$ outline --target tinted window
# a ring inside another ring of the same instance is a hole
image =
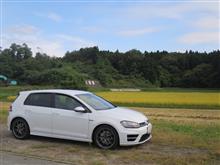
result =
[[[26,100],[25,100],[24,104],[27,105],[38,106],[51,107],[51,94],[47,93],[33,93],[35,94],[30,94]]]
[[[66,95],[56,94],[55,97],[55,108],[64,109],[71,110],[75,110],[73,109],[79,106],[82,106],[79,102],[74,99],[73,98]]]

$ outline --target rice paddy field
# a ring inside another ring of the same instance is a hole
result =
[[[144,89],[144,91],[130,92],[116,92],[108,91],[108,88],[101,91],[92,89],[96,94],[112,102],[117,105],[123,106],[138,107],[173,108],[182,108],[205,109],[220,109],[220,89],[213,90],[207,89],[190,89],[172,88],[168,89],[164,88],[155,88],[153,89]],[[25,90],[40,89],[55,88],[50,86],[43,86],[45,87],[39,86],[12,86],[10,87],[0,87],[0,101],[10,102],[14,100],[19,91]]]
[[[112,102],[117,105],[127,106],[146,107],[159,107],[180,108],[185,108],[216,109],[220,109],[220,93],[217,91],[189,91],[185,90],[187,91],[155,91],[133,92],[97,92],[96,94]]]

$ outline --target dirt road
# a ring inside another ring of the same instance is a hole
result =
[[[67,164],[53,162],[53,161],[44,160],[36,158],[29,157],[18,155],[12,154],[14,153],[6,152],[0,152],[0,165],[65,165]]]

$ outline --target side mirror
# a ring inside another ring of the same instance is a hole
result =
[[[86,112],[85,108],[81,107],[83,106],[79,106],[75,108],[74,107],[74,111],[78,112],[82,112],[82,113]]]

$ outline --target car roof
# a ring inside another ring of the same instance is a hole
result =
[[[79,90],[61,89],[46,89],[44,90],[36,90],[22,91],[19,93],[29,93],[27,94],[36,93],[57,93],[71,95],[83,94],[87,94],[90,93],[90,92]]]

